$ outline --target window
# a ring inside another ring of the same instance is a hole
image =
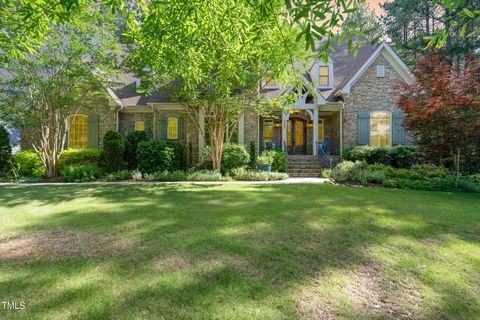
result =
[[[385,77],[385,66],[381,65],[378,65],[377,68],[377,77]]]
[[[169,117],[167,121],[167,139],[178,139],[178,118],[173,117]]]
[[[276,86],[277,82],[275,80],[272,76],[267,76],[265,80],[266,86]]]
[[[370,115],[370,144],[373,146],[389,146],[391,143],[391,116],[390,112],[372,112]]]
[[[142,121],[136,121],[135,124],[135,131],[145,131],[145,123]]]
[[[83,149],[88,147],[88,116],[86,115],[79,114],[75,115],[69,116],[69,148]]]
[[[263,135],[264,143],[269,142],[273,142],[274,132],[274,125],[273,120],[264,120],[263,129]]]
[[[323,119],[319,119],[318,126],[318,141],[319,143],[324,141],[324,121]]]
[[[327,66],[320,66],[319,69],[319,85],[322,86],[328,86],[330,81],[329,80],[329,67]]]

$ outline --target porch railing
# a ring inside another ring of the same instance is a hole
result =
[[[333,169],[333,165],[334,159],[329,156],[323,149],[322,147],[321,149],[317,140],[316,144],[317,154],[319,158],[323,157],[329,161],[330,170],[331,169]]]

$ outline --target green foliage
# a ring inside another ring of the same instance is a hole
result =
[[[471,177],[462,177],[459,182],[459,187],[455,188],[454,180],[452,174],[445,168],[432,165],[417,165],[413,170],[405,169],[397,169],[391,166],[380,164],[365,165],[367,163],[358,161],[354,163],[349,161],[344,161],[337,165],[331,172],[331,176],[335,181],[344,182],[376,183],[388,188],[396,188],[433,191],[451,191],[474,192],[480,192],[480,182]]]
[[[110,129],[105,135],[103,141],[103,159],[106,170],[109,173],[121,170],[124,166],[123,159],[123,155],[125,148],[120,133],[116,131]]]
[[[126,170],[122,170],[120,171],[119,171],[107,174],[106,179],[108,181],[121,181],[130,180],[133,178],[132,173],[132,171]]]
[[[127,164],[128,169],[132,170],[138,168],[137,152],[138,144],[144,141],[148,140],[146,133],[143,131],[133,131],[128,133],[125,139],[125,149],[123,157]]]
[[[91,164],[76,164],[68,165],[62,170],[61,174],[64,180],[70,182],[86,182],[96,180],[102,176],[102,171],[97,165],[89,163]]]
[[[183,153],[184,149],[182,145],[175,142],[159,140],[154,140],[146,141],[139,143],[137,150],[137,158],[139,162],[138,167],[142,173],[150,173],[168,171],[172,172],[183,168]]]
[[[321,177],[324,178],[331,178],[331,171],[333,170],[329,169],[323,169],[321,172]]]
[[[408,145],[400,145],[392,147],[379,147],[364,145],[366,146],[356,146],[345,149],[342,154],[342,158],[347,161],[364,161],[370,164],[380,163],[387,165],[391,165],[398,168],[408,168],[417,163],[421,160],[422,154],[418,146]]]
[[[117,61],[116,56],[118,43],[109,12],[102,9],[99,3],[89,1],[90,5],[89,9],[75,14],[68,22],[62,25],[53,23],[44,26],[44,30],[35,30],[36,34],[42,34],[44,42],[39,43],[35,54],[24,52],[20,55],[8,55],[2,49],[4,37],[25,41],[24,37],[17,38],[19,25],[12,30],[12,24],[19,23],[17,14],[22,10],[15,5],[4,11],[9,5],[0,5],[0,23],[2,31],[0,35],[0,45],[2,68],[8,76],[0,76],[0,118],[14,127],[21,128],[41,157],[48,176],[52,177],[58,174],[58,161],[64,146],[64,141],[68,127],[66,120],[69,115],[75,114],[80,110],[88,110],[96,99],[107,96],[105,88],[109,86],[116,70]],[[41,10],[39,1],[26,1],[21,7],[27,10],[33,2],[37,4],[36,10]],[[20,2],[7,0],[10,4],[15,3],[20,7]],[[33,15],[41,20],[37,13]]]
[[[61,172],[63,167],[73,164],[85,164],[89,163],[98,165],[101,157],[102,153],[100,149],[92,148],[85,149],[70,149],[64,150],[60,159],[59,160],[59,167]]]
[[[146,173],[146,177],[147,181],[185,181],[186,179],[186,174],[185,172],[180,170],[170,171],[165,170],[163,171],[157,171],[153,173],[147,174]]]
[[[257,165],[272,165],[272,164],[274,160],[272,156],[271,155],[262,153],[257,159]]]
[[[339,182],[343,181],[364,182],[365,180],[364,173],[368,166],[365,161],[354,161],[356,162],[348,161],[341,161],[331,172],[331,178]]]
[[[383,24],[381,20],[377,14],[371,9],[369,7],[366,2],[359,2],[358,7],[353,13],[349,14],[343,23],[341,28],[343,32],[355,32],[359,31],[363,32],[366,36],[367,40],[371,43],[376,44],[380,42],[385,36],[385,29]]]
[[[9,136],[8,132],[1,124],[0,127],[0,173],[5,172],[10,168],[11,146],[10,147]]]
[[[269,181],[284,180],[288,178],[288,176],[286,173],[276,172],[264,172],[252,170],[248,170],[244,168],[237,168],[232,171],[233,177],[235,180],[246,181]]]
[[[12,155],[11,159],[13,163],[14,168],[13,169],[16,174],[21,177],[43,177],[46,175],[44,166],[42,162],[36,152],[28,150],[24,150]]]
[[[262,155],[273,158],[272,167],[272,171],[279,172],[286,172],[287,160],[287,158],[286,153],[280,150],[266,150],[262,152]]]
[[[213,170],[200,170],[198,171],[191,171],[187,172],[186,180],[189,181],[228,181],[229,179],[228,177],[224,177],[219,171]]]
[[[224,146],[224,149],[222,154],[221,171],[224,174],[229,174],[232,169],[246,166],[249,162],[250,156],[246,149],[244,145],[240,144],[230,143]]]
[[[249,146],[249,152],[250,158],[249,165],[251,169],[255,168],[256,164],[257,153],[256,150],[256,144],[255,140],[251,140]]]

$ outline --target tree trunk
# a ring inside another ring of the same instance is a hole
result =
[[[457,153],[454,156],[454,164],[455,168],[454,183],[456,188],[458,188],[459,181],[460,175],[460,149],[457,149]]]

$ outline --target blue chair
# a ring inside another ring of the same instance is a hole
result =
[[[328,154],[328,148],[329,144],[328,141],[323,141],[318,144],[318,148],[317,152],[319,155],[324,154]]]
[[[267,142],[265,143],[266,145],[266,149],[269,150],[276,150],[278,151],[282,149],[275,144],[276,143],[271,142]]]

